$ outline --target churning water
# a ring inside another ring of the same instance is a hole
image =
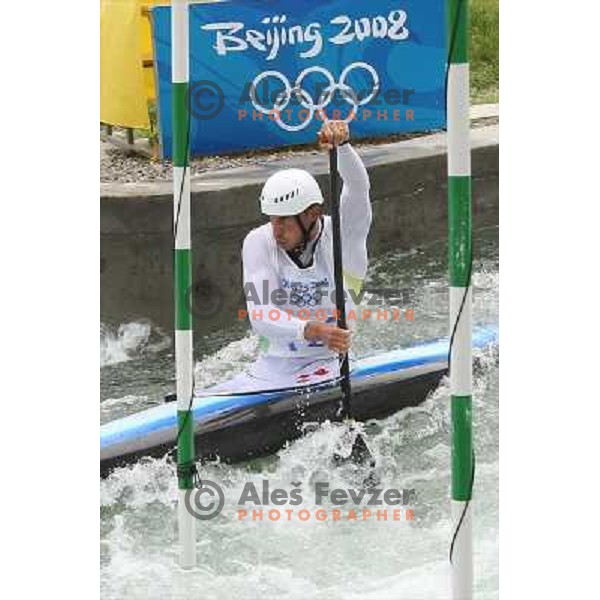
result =
[[[292,482],[302,482],[303,508],[314,509],[314,482],[328,480],[330,489],[355,487],[362,474],[351,467],[333,468],[329,459],[343,427],[326,423],[271,457],[230,466],[216,463],[203,466],[200,474],[225,489],[226,502],[223,512],[216,519],[197,523],[198,569],[183,573],[177,566],[178,546],[176,527],[177,482],[174,465],[168,459],[144,461],[116,472],[101,483],[101,591],[102,599],[295,599],[428,600],[450,598],[448,551],[451,534],[449,491],[450,469],[449,387],[446,380],[422,405],[365,426],[369,443],[376,456],[381,488],[415,488],[414,522],[370,519],[363,521],[301,520],[257,521],[237,519],[237,501],[246,482],[256,482],[258,490],[266,478],[289,490]],[[448,311],[445,243],[438,243],[407,253],[390,253],[371,261],[367,288],[401,290],[401,303],[388,295],[382,305],[414,308],[415,322],[360,321],[354,350],[361,357],[448,334]],[[145,322],[101,329],[101,422],[161,403],[164,394],[174,390],[173,356],[168,336]],[[474,489],[475,583],[476,598],[498,598],[498,350],[478,352],[474,396],[474,419],[477,466]],[[258,353],[257,341],[242,324],[196,341],[200,385],[218,382],[243,369]],[[474,274],[474,323],[496,323],[498,318],[498,260],[497,227],[476,234]]]

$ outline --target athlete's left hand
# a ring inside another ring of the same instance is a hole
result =
[[[323,123],[322,127],[318,134],[318,139],[319,147],[324,150],[329,150],[345,142],[349,139],[349,128],[348,123],[341,121],[328,121]]]

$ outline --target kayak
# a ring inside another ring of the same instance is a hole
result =
[[[304,433],[306,424],[341,420],[341,393],[338,379],[318,384],[259,392],[196,397],[192,404],[196,452],[199,460],[220,459],[226,463],[263,456],[275,452]],[[436,388],[448,369],[448,338],[443,338],[357,360],[351,371],[353,417],[358,421],[384,418],[404,408],[418,405]],[[100,432],[100,471],[103,478],[114,469],[137,461],[143,457],[161,457],[174,449],[177,437],[177,402],[169,402],[104,424]],[[473,330],[473,348],[483,348],[498,344],[498,330],[494,325]]]

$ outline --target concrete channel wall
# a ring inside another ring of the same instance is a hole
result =
[[[170,329],[173,321],[172,276],[172,236],[173,202],[170,182],[101,185],[101,319],[106,322],[123,323],[146,317],[159,326]],[[192,231],[195,327],[202,334],[236,321],[238,309],[244,306],[241,300],[241,246],[247,231],[265,222],[258,208],[259,192],[266,178],[277,169],[295,166],[307,169],[316,176],[324,192],[328,192],[327,155],[303,156],[276,161],[267,167],[254,166],[226,169],[201,175],[192,179]],[[436,134],[400,142],[358,148],[370,174],[373,223],[369,240],[369,252],[372,257],[392,249],[407,249],[447,237],[447,180],[445,134]],[[498,224],[498,124],[472,128],[473,222],[475,228]]]

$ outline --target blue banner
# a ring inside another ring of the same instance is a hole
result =
[[[424,131],[443,128],[445,124],[444,94],[446,53],[444,0],[339,0],[319,1],[279,0],[271,2],[241,1],[190,5],[190,147],[192,156],[313,143],[323,119],[343,119],[349,122],[352,138],[381,137],[396,133]],[[171,29],[170,6],[152,8],[153,32],[158,85],[158,109],[163,157],[172,157],[171,62]]]

